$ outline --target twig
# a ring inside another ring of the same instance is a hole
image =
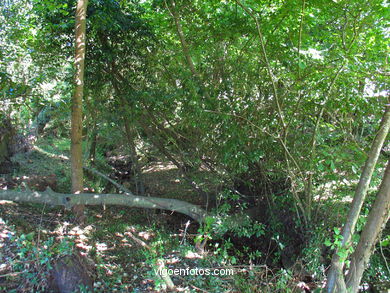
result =
[[[185,225],[185,228],[183,234],[182,241],[181,239],[180,245],[182,245],[185,241],[186,236],[188,227],[189,227],[190,223],[190,221],[187,221]]]
[[[3,274],[5,275],[0,275],[0,278],[8,277],[12,276],[16,276],[21,274],[25,272],[12,272],[14,273]]]
[[[252,18],[253,18],[256,24],[257,32],[259,37],[261,49],[269,78],[271,82],[274,96],[277,108],[278,114],[283,131],[285,131],[286,126],[283,115],[279,99],[279,97],[275,80],[275,77],[272,70],[267,54],[265,46],[262,32],[258,18],[254,15],[252,11],[246,7],[238,0],[236,0],[236,3]]]
[[[40,220],[38,228],[37,243],[37,248],[39,248],[40,244],[40,239],[42,224],[43,216],[46,205],[46,203],[43,204],[45,205],[43,205],[40,217]],[[38,256],[37,257],[38,259]]]
[[[389,273],[390,273],[390,269],[388,263],[386,259],[386,255],[385,257],[382,246],[381,241],[379,241],[380,251],[382,256],[385,263],[385,265]],[[381,238],[380,236],[379,239]]]
[[[127,231],[126,234],[127,235],[131,237],[129,238],[131,238],[138,244],[143,247],[149,249],[147,250],[153,251],[153,250],[150,246],[140,239],[134,236],[131,232]]]
[[[207,291],[198,287],[195,286],[187,282],[186,279],[181,276],[176,276],[181,279],[185,282],[191,287],[196,290],[207,293],[209,293],[209,291]]]

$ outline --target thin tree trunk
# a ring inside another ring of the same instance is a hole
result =
[[[72,189],[72,193],[83,193],[83,180],[82,157],[82,104],[84,84],[84,73],[85,51],[86,27],[86,13],[88,2],[88,0],[78,0],[76,11],[76,28],[75,39],[76,43],[75,60],[76,73],[75,78],[75,90],[72,102],[71,133],[71,169]],[[79,223],[84,221],[84,205],[74,205],[73,210]]]
[[[366,225],[365,225],[361,234],[359,242],[354,252],[351,257],[351,262],[349,271],[346,277],[347,288],[352,292],[358,292],[358,287],[361,281],[364,272],[379,236],[389,218],[390,202],[390,161],[389,161],[379,190],[375,201],[371,209],[367,219]]]
[[[371,179],[374,170],[382,147],[390,128],[390,107],[388,104],[381,122],[380,128],[374,140],[369,153],[356,190],[355,195],[350,208],[345,225],[344,225],[342,234],[343,238],[340,249],[345,249],[349,244],[353,234],[354,234],[355,228],[362,206],[364,202]],[[328,274],[327,289],[327,293],[340,292],[340,288],[336,289],[338,286],[339,275],[342,275],[344,264],[340,259],[337,249],[332,258],[332,263]]]
[[[264,40],[262,31],[258,18],[253,14],[252,10],[249,9],[245,6],[238,0],[234,1],[255,21],[256,25],[257,32],[259,39],[261,48],[261,52],[263,56],[267,71],[270,81],[271,81],[273,93],[275,101],[277,107],[278,117],[280,121],[283,131],[284,132],[286,128],[283,112],[281,107],[280,98],[278,94],[276,82],[276,78],[275,77],[269,61]]]
[[[186,63],[193,76],[194,81],[195,81],[201,90],[203,94],[206,98],[209,98],[209,94],[203,81],[201,76],[198,71],[197,71],[194,63],[189,51],[188,44],[186,41],[182,26],[180,20],[180,18],[178,14],[176,5],[174,0],[170,0],[171,6],[169,6],[166,1],[166,4],[167,8],[174,20],[178,36],[179,36],[180,41],[184,57],[185,57]]]
[[[176,10],[176,5],[174,1],[170,1],[172,6],[170,9],[167,3],[167,7],[169,11],[174,19],[177,31],[181,44],[184,56],[186,60],[188,66],[191,72],[195,78],[199,78],[199,75],[195,68],[195,66],[190,55],[187,43],[184,34],[180,21],[179,17]]]

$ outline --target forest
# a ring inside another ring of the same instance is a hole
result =
[[[284,292],[390,292],[390,181],[389,2],[380,0],[82,0],[0,0],[0,292]]]

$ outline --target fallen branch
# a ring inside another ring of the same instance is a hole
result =
[[[119,205],[139,208],[160,209],[167,210],[184,214],[190,217],[201,224],[206,216],[206,211],[196,205],[186,202],[174,199],[139,196],[128,193],[124,194],[101,194],[91,193],[69,194],[64,194],[55,192],[48,187],[45,192],[27,190],[23,191],[9,190],[0,190],[0,200],[7,200],[19,202],[41,203],[41,204],[45,203],[49,205],[62,206],[69,209],[76,205]]]

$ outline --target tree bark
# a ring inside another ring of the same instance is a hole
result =
[[[381,231],[382,231],[389,218],[390,202],[390,161],[389,161],[379,190],[375,201],[371,209],[367,219],[366,225],[365,225],[361,234],[359,242],[354,252],[351,257],[351,262],[349,271],[346,277],[346,284],[348,289],[352,292],[358,292],[358,287],[362,278],[364,271],[372,253]]]
[[[85,64],[86,15],[88,0],[78,0],[76,11],[76,15],[75,40],[76,44],[75,57],[75,66],[76,70],[75,79],[75,90],[72,101],[71,132],[71,169],[72,189],[72,193],[81,193],[83,190],[83,180],[82,157],[82,104],[84,85],[84,62]],[[84,221],[84,205],[74,205],[73,210],[79,223]]]
[[[95,205],[118,205],[141,208],[158,209],[168,210],[184,214],[185,214],[201,224],[207,212],[196,205],[178,200],[166,198],[148,197],[135,195],[131,193],[121,194],[95,194],[91,193],[69,194],[56,193],[49,188],[46,191],[42,192],[28,190],[24,191],[4,190],[0,190],[0,200],[7,200],[20,202],[41,203],[45,203],[49,205],[60,206],[64,206],[67,208],[74,208],[74,206]]]
[[[343,238],[341,245],[341,249],[345,249],[349,244],[353,234],[354,234],[355,228],[362,206],[364,202],[371,179],[374,170],[382,147],[390,128],[390,105],[386,105],[386,109],[378,132],[373,142],[360,178],[347,218],[345,225],[344,225],[342,234]],[[344,264],[344,262],[341,262],[336,250],[332,258],[332,263],[328,274],[327,287],[327,293],[337,292],[341,292],[337,284],[341,284],[336,280],[339,280],[339,275],[342,275]]]

